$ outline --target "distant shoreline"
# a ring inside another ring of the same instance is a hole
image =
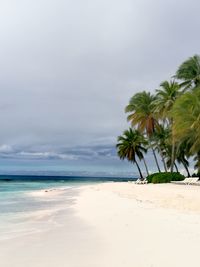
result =
[[[24,175],[26,174],[20,175],[11,175],[5,174],[7,175],[0,175],[0,182],[2,181],[6,182],[19,181],[25,181],[29,182],[38,181],[51,181],[75,182],[83,181],[88,182],[92,181],[93,182],[95,181],[100,182],[104,182],[108,181],[112,182],[121,182],[134,181],[138,178],[137,177],[133,178],[129,177],[120,177],[112,176],[114,177],[109,176],[105,177],[99,176],[79,176],[59,175]]]

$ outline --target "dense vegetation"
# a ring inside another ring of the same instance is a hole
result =
[[[125,159],[137,165],[138,170],[141,178],[143,178],[142,171],[140,165],[143,160],[147,175],[149,174],[145,159],[145,154],[148,150],[152,151],[158,171],[160,173],[162,168],[168,174],[169,180],[173,177],[169,173],[178,172],[177,163],[185,168],[187,175],[191,176],[189,169],[189,158],[192,157],[195,162],[195,167],[200,174],[200,55],[194,55],[180,65],[176,73],[170,81],[165,81],[161,83],[158,89],[156,89],[154,94],[144,91],[135,94],[134,93],[124,111],[128,114],[127,119],[131,125],[129,129],[124,131],[122,135],[118,137],[117,149],[120,159]],[[157,158],[158,153],[161,157],[163,166],[159,166],[159,162]]]
[[[182,181],[184,178],[184,176],[179,173],[175,172],[171,173],[167,172],[161,172],[163,173],[157,172],[159,173],[155,173],[147,176],[147,179],[148,183],[168,183],[172,181]]]

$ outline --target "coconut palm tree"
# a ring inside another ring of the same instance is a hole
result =
[[[116,146],[118,155],[122,160],[126,159],[131,162],[136,164],[137,167],[140,175],[141,180],[142,179],[144,178],[138,162],[137,159],[137,158],[140,160],[144,159],[143,153],[147,153],[145,152],[147,151],[144,145],[146,145],[146,141],[144,137],[141,135],[139,131],[135,130],[134,130],[130,128],[129,130],[125,130],[122,135],[118,137],[118,142]],[[147,172],[148,174],[148,169]]]
[[[195,167],[194,165],[195,169],[197,169],[197,174],[200,178],[200,151],[198,151],[195,157],[194,156],[194,160],[196,161]]]
[[[127,118],[128,121],[130,121],[132,126],[137,128],[140,132],[146,134],[150,142],[151,143],[152,136],[155,131],[155,129],[158,125],[156,118],[156,116],[154,110],[154,102],[156,98],[155,96],[148,92],[142,91],[144,92],[137,93],[131,98],[128,105],[126,106],[125,111],[126,113],[130,113]],[[151,145],[152,150],[158,170],[161,172],[156,155],[155,151]]]
[[[167,165],[165,159],[167,151],[167,143],[169,140],[170,135],[170,131],[169,128],[167,128],[160,124],[156,131],[155,132],[153,136],[154,146],[155,147],[156,147],[161,157],[164,167],[165,172],[167,172]]]
[[[167,168],[168,169],[172,168],[171,167],[172,161],[172,148],[173,150],[171,142],[167,142],[166,149],[164,154],[165,156],[165,160]],[[175,167],[177,173],[178,171],[179,173],[178,167],[176,163],[176,157],[173,161],[173,170]]]
[[[160,88],[156,90],[157,96],[156,94],[156,98],[154,102],[155,112],[159,114],[162,119],[168,119],[171,123],[172,118],[170,114],[170,112],[176,100],[180,95],[181,94],[180,89],[181,89],[179,84],[174,80],[169,82],[167,81],[165,81],[160,84]]]
[[[178,99],[174,105],[172,112],[173,118],[174,120],[173,129],[175,141],[178,143],[184,142],[186,139],[190,146],[189,151],[190,156],[191,155],[196,155],[198,169],[200,172],[200,88],[197,88],[192,91],[184,94]]]
[[[195,56],[191,57],[182,63],[179,67],[176,73],[175,77],[178,79],[183,81],[183,83],[181,85],[185,87],[185,89],[191,88],[194,84],[195,87],[200,85],[200,56],[198,55],[193,55]]]
[[[176,100],[180,95],[181,94],[180,89],[180,85],[174,80],[169,82],[165,81],[160,84],[160,89],[156,89],[157,95],[156,99],[154,102],[155,108],[155,112],[159,114],[160,114],[161,119],[168,122],[168,126],[172,129],[173,119],[170,112],[171,111]],[[173,133],[172,135],[172,145],[171,168],[171,172],[173,172],[173,169],[175,161],[175,144],[173,138]]]
[[[189,162],[187,158],[188,155],[189,157],[189,144],[186,139],[184,142],[180,143],[177,149],[177,153],[176,157],[177,161],[180,165],[180,162],[184,167],[187,173],[188,177],[190,177],[189,166]]]

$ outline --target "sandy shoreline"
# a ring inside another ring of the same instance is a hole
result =
[[[0,242],[0,260],[2,267],[66,267],[162,267],[186,267],[190,266],[197,267],[200,263],[199,255],[200,233],[200,187],[190,186],[182,186],[170,184],[158,185],[136,185],[132,183],[105,183],[101,184],[82,186],[74,196],[74,201],[69,210],[65,212],[59,218],[60,226],[51,230],[5,241]],[[56,192],[60,197],[60,191],[55,190],[44,193],[40,192],[40,196],[49,197],[47,198],[56,197]]]

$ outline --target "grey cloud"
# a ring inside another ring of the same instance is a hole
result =
[[[27,153],[55,153],[62,154],[65,147],[72,148],[74,155],[82,154],[86,157],[99,157],[99,155],[114,155],[109,150],[103,151],[105,144],[114,147],[117,135],[128,126],[124,112],[124,108],[132,94],[141,89],[154,90],[162,80],[167,79],[173,75],[177,67],[183,60],[192,55],[199,52],[200,42],[198,35],[200,25],[199,14],[200,4],[198,0],[186,1],[129,0],[121,1],[90,0],[84,1],[40,0],[32,1],[18,0],[3,0],[0,4],[0,34],[1,38],[0,51],[0,145],[7,144],[4,150],[10,147],[18,147],[19,151]],[[86,150],[87,146],[95,146],[95,144],[102,146],[102,151]],[[81,147],[85,147],[83,153]],[[78,147],[76,152],[74,147]]]
[[[0,146],[0,159],[2,158],[27,159],[29,160],[34,159],[45,159],[43,160],[50,159],[57,159],[69,161],[80,160],[97,160],[103,157],[104,159],[109,157],[114,159],[115,157],[116,159],[116,151],[114,147],[110,145],[104,146],[94,146],[72,147],[68,148],[64,147],[55,147],[54,150],[47,150],[48,148],[46,147],[30,149],[29,147],[24,147],[22,151],[21,149],[23,148],[17,147],[12,147],[8,145],[4,144],[5,145]]]
[[[8,153],[12,153],[13,151],[12,147],[9,145],[4,144],[0,146],[0,153],[7,154]]]
[[[28,152],[22,151],[18,153],[15,156],[19,158],[19,157],[31,159],[61,159],[70,160],[74,160],[78,159],[73,155],[65,154],[63,154],[52,152]]]

